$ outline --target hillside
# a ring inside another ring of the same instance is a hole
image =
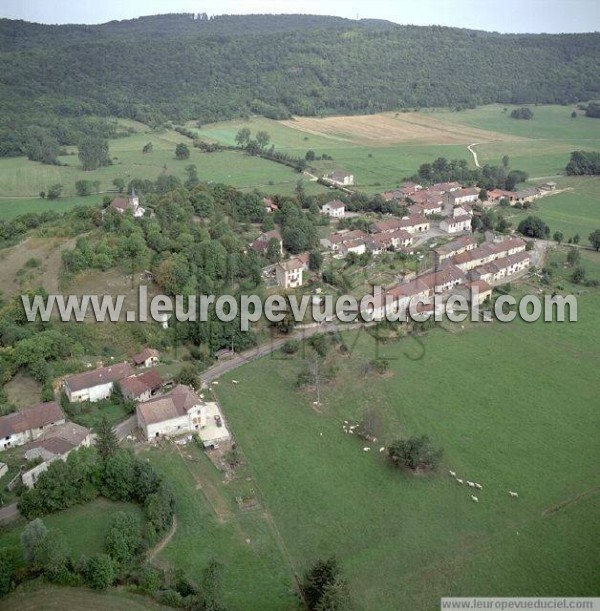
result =
[[[99,115],[133,118],[153,125],[197,119],[207,123],[253,112],[274,118],[287,118],[292,114],[307,115],[368,113],[393,109],[440,106],[461,107],[490,103],[568,103],[600,96],[600,34],[554,35],[503,35],[450,28],[401,26],[386,22],[303,16],[243,16],[194,21],[191,15],[166,15],[94,26],[52,26],[0,20],[0,123],[1,156],[22,153],[30,125],[44,126],[62,144],[73,144],[78,135],[61,133],[55,118]]]

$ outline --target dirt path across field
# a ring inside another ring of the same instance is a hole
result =
[[[565,500],[551,507],[546,509],[542,512],[542,516],[547,517],[572,505],[576,504],[585,498],[595,493],[596,492],[600,491],[600,484],[599,484],[576,496]]]
[[[173,522],[171,527],[169,531],[165,537],[153,548],[149,552],[147,556],[147,561],[150,562],[166,547],[171,540],[175,533],[177,529],[177,520],[176,516],[173,516]]]
[[[473,157],[474,163],[477,168],[481,168],[481,166],[479,162],[477,153],[475,152],[474,147],[481,143],[474,143],[467,146],[468,151],[469,150]]]

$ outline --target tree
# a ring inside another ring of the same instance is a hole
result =
[[[504,155],[502,158],[502,165],[506,170],[510,165],[510,159],[508,155]]]
[[[201,588],[203,607],[204,611],[219,611],[225,609],[222,601],[223,593],[223,587],[222,582],[224,569],[224,565],[215,559],[211,559],[208,565],[204,570],[202,574],[201,584]]]
[[[309,269],[312,271],[319,271],[323,263],[323,255],[318,251],[311,251],[309,254]]]
[[[34,564],[36,554],[36,550],[39,545],[46,537],[48,533],[48,530],[42,520],[37,518],[26,525],[20,537],[21,545],[24,559],[27,564]]]
[[[175,378],[175,382],[178,384],[182,384],[196,389],[200,388],[200,379],[196,370],[193,365],[184,365],[179,373]]]
[[[236,135],[235,140],[239,147],[243,147],[247,145],[250,139],[251,133],[250,129],[246,127],[240,129]]]
[[[556,231],[553,235],[553,239],[560,245],[564,239],[564,234],[560,231]]]
[[[267,131],[261,130],[257,132],[256,137],[256,141],[259,147],[262,149],[266,148],[266,147],[270,141],[270,136]]]
[[[574,267],[579,261],[581,256],[580,253],[579,249],[572,247],[570,247],[567,254],[567,263],[572,267]]]
[[[573,237],[572,240],[573,244],[579,244],[580,240],[580,236],[577,232]]]
[[[142,546],[141,524],[138,518],[133,514],[120,511],[114,514],[105,537],[105,550],[118,565],[125,566],[129,565],[141,550]]]
[[[573,272],[571,278],[574,284],[580,284],[584,282],[586,276],[586,272],[585,268],[581,266],[577,266]]]
[[[86,581],[91,588],[99,590],[105,590],[115,581],[116,573],[114,563],[112,559],[107,554],[102,553],[93,555],[89,558],[86,569]]]
[[[88,171],[97,169],[111,164],[108,141],[100,137],[87,137],[80,142],[78,147],[79,157],[83,170]]]
[[[600,152],[588,151],[574,151],[571,153],[570,160],[565,168],[567,175],[600,175]]]
[[[175,149],[175,155],[176,159],[180,160],[184,160],[189,158],[190,154],[190,150],[188,146],[184,143],[178,143]]]
[[[142,153],[145,154],[151,153],[153,150],[153,143],[151,142],[149,142],[145,144],[142,150]]]
[[[46,195],[47,199],[51,200],[55,200],[59,198],[61,194],[63,189],[63,185],[59,184],[53,184],[47,191]]]
[[[600,251],[600,229],[597,229],[590,234],[588,238],[589,241],[592,246],[596,251]]]
[[[189,191],[199,184],[199,180],[198,175],[197,168],[195,164],[191,164],[186,166],[185,170],[187,178],[184,185]]]
[[[312,150],[310,150],[306,152],[305,159],[306,161],[311,162],[315,160],[316,156],[315,152]]]
[[[577,116],[578,116],[576,111],[574,109],[571,114],[571,118],[577,118]]]
[[[135,468],[134,464],[135,460],[131,453],[128,451],[120,449],[113,455],[107,459],[104,466],[104,470],[101,487],[101,491],[102,495],[111,500],[118,501],[128,501],[132,499],[135,483]]]
[[[11,548],[0,549],[0,598],[5,596],[12,590],[12,573],[15,568],[15,564]]]
[[[112,183],[115,188],[117,188],[118,192],[122,194],[125,189],[126,185],[124,179],[120,178],[115,178]]]
[[[482,188],[479,193],[478,198],[481,202],[487,201],[488,199],[488,193],[487,189],[483,188]]]
[[[304,599],[309,610],[314,611],[329,611],[351,609],[341,603],[350,604],[348,589],[342,574],[342,569],[335,556],[325,560],[318,560],[305,574],[301,587]]]
[[[85,180],[78,180],[75,184],[75,188],[77,195],[82,196],[87,196],[91,194],[93,185],[91,181]]]
[[[99,455],[104,462],[113,456],[118,450],[118,440],[115,432],[112,426],[106,417],[107,416],[103,416],[99,424],[96,432],[97,434],[95,445]]]
[[[443,451],[435,449],[427,436],[411,437],[407,439],[397,440],[392,443],[388,449],[388,453],[392,462],[395,466],[407,468],[412,470],[423,469],[434,469],[439,463]]]
[[[535,238],[544,239],[548,237],[550,233],[550,230],[546,223],[536,216],[529,216],[519,223],[518,230],[522,235]]]
[[[514,119],[531,120],[534,116],[533,112],[530,108],[526,107],[520,107],[522,108],[515,109],[511,112],[510,117]]]
[[[281,258],[281,252],[280,241],[276,238],[271,238],[269,241],[267,246],[266,257],[269,262],[273,264],[278,262]]]
[[[41,571],[49,581],[57,583],[65,583],[69,577],[69,564],[70,560],[69,555],[70,551],[64,534],[59,529],[50,529],[47,534],[36,546],[34,555],[33,568],[38,571]]]

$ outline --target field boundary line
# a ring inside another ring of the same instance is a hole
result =
[[[575,504],[596,492],[600,491],[600,484],[599,484],[573,497],[565,500],[549,508],[545,509],[542,513],[542,517],[547,517],[571,505]]]

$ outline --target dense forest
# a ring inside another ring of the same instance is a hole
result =
[[[441,27],[402,26],[380,21],[357,21],[317,16],[224,16],[205,20],[184,14],[151,17],[96,26],[52,26],[0,19],[0,156],[23,154],[30,138],[26,131],[39,125],[53,138],[57,119],[112,115],[137,119],[154,126],[170,121],[196,120],[207,122],[253,113],[281,119],[291,114],[368,113],[393,109],[440,106],[460,108],[488,103],[567,103],[592,100],[600,95],[600,33],[557,35],[507,35]]]

